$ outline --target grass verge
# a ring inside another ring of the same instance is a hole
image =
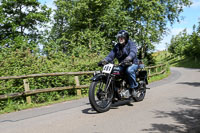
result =
[[[171,66],[179,67],[192,68],[200,68],[200,59],[194,58],[180,57],[182,58],[176,58],[170,61]]]
[[[167,77],[171,74],[170,70],[167,70],[165,74],[163,74],[156,76],[152,77],[149,79],[149,83],[150,83],[161,80]]]

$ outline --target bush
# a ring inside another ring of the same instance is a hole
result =
[[[22,50],[17,50],[13,52],[6,53],[6,52],[0,54],[1,61],[0,62],[1,65],[0,70],[0,77],[11,76],[16,76],[32,74],[46,73],[65,72],[88,71],[98,70],[97,62],[101,60],[101,56],[97,56],[97,54],[92,53],[88,53],[84,55],[84,50],[81,55],[76,57],[74,56],[68,56],[62,53],[55,53],[48,57],[33,53],[28,49],[24,51]],[[56,87],[73,86],[75,85],[74,76],[58,76],[54,77],[49,77],[31,78],[29,79],[30,89],[32,90],[37,89],[52,88]],[[76,95],[75,89],[70,90],[60,91],[56,92],[42,93],[31,96],[33,103],[43,103],[47,101],[51,101],[60,99],[72,95]],[[9,80],[0,80],[1,87],[0,92],[1,95],[20,92],[24,92],[23,79],[13,79]],[[1,101],[0,100],[1,110],[7,108],[8,108],[8,104],[13,104],[11,105],[17,104],[26,103],[25,98],[21,98],[13,99],[15,98]],[[89,84],[91,76],[80,76],[80,84]],[[84,95],[88,90],[83,90]]]

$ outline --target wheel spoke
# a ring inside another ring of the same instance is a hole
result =
[[[95,99],[96,103],[99,107],[104,108],[109,104],[112,98],[110,97],[112,97],[109,91],[109,90],[108,88],[106,92],[105,93],[106,85],[104,82],[98,82],[95,89]]]

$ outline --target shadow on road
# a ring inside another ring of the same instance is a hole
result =
[[[176,84],[184,84],[196,87],[200,87],[200,82],[180,82]]]
[[[133,106],[132,102],[133,104],[133,101],[129,100],[125,100],[123,101],[119,101],[113,104],[112,103],[111,109],[116,109],[121,106]]]
[[[96,111],[91,108],[87,108],[87,109],[82,110],[82,113],[87,114],[98,114]]]
[[[112,110],[113,109],[118,109],[118,107],[125,106],[135,106],[131,103],[134,102],[129,100],[125,100],[123,101],[119,101],[113,104],[112,104],[110,109]],[[95,110],[91,108],[87,108],[87,109],[82,110],[82,113],[87,114],[98,114]]]
[[[178,104],[185,105],[186,105],[190,108],[185,109],[181,109],[174,111],[169,112],[161,111],[157,111],[155,112],[157,116],[156,118],[165,118],[170,117],[175,120],[178,124],[160,124],[154,123],[152,124],[152,128],[148,129],[145,129],[142,131],[155,132],[157,131],[167,133],[169,132],[182,133],[188,132],[186,133],[200,133],[200,99],[181,98],[179,99],[175,99],[176,103]]]

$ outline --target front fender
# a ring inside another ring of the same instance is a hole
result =
[[[93,77],[90,79],[93,81],[98,81],[104,79],[102,80],[106,80],[106,75],[102,73],[99,73],[97,74]]]

